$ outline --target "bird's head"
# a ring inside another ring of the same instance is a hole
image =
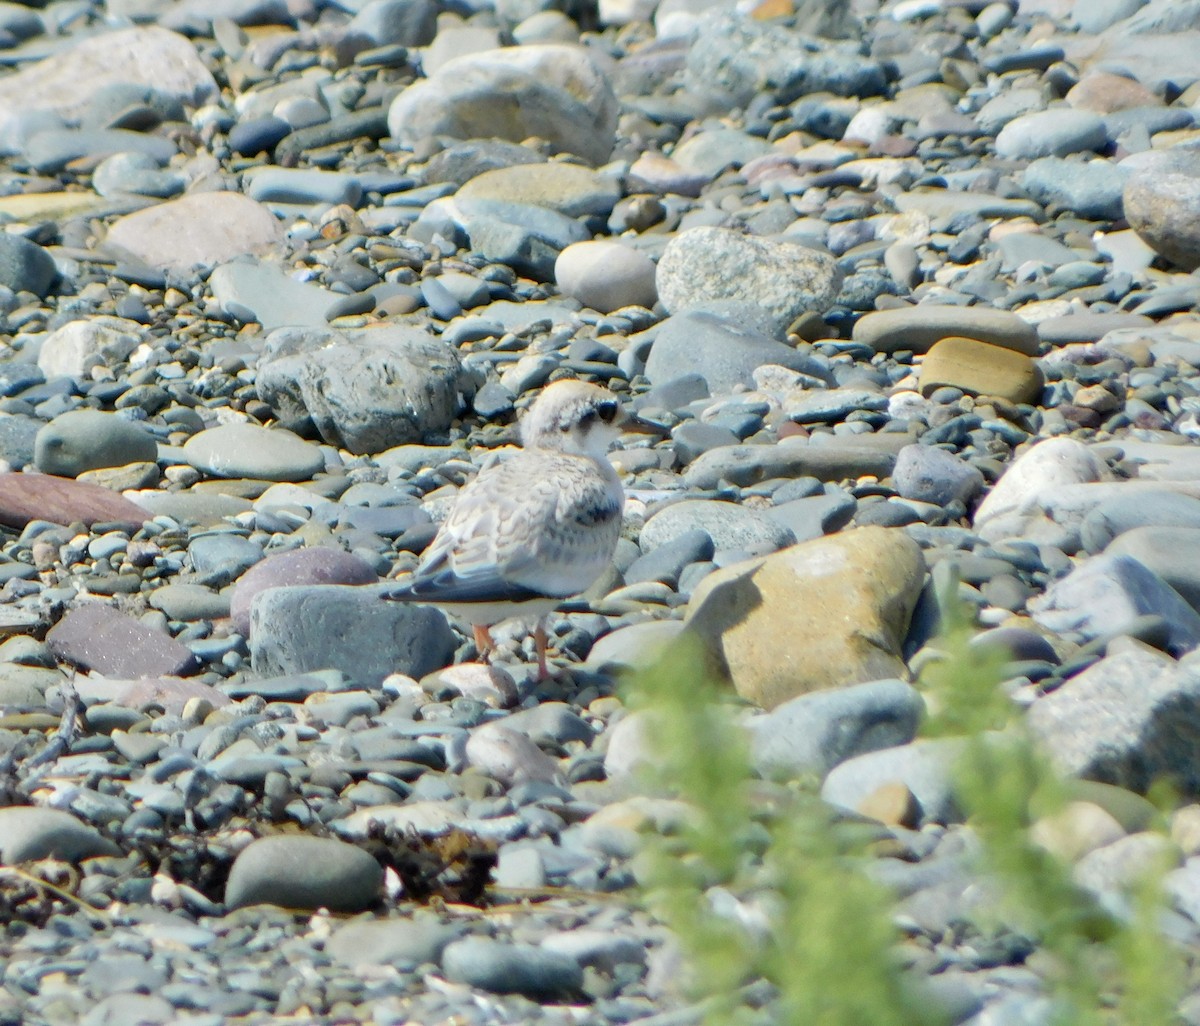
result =
[[[537,398],[521,422],[521,436],[524,447],[548,449],[574,454],[602,458],[612,442],[620,436],[625,416],[620,402],[615,395],[606,389],[583,381],[564,379],[548,385]]]

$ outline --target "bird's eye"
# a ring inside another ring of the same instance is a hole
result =
[[[603,422],[607,424],[611,424],[617,416],[618,411],[618,407],[617,403],[610,401],[601,402],[597,407],[598,415]]]

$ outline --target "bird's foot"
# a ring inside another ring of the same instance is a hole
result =
[[[492,638],[488,627],[480,625],[473,625],[473,637],[479,660],[487,662],[488,658],[495,648],[495,644]]]

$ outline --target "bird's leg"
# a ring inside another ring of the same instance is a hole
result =
[[[548,641],[544,618],[539,618],[533,633],[538,665],[538,675],[537,679],[539,683],[546,681],[551,677],[548,667],[546,656]]]
[[[495,646],[488,627],[483,625],[473,625],[473,635],[479,659],[486,662],[489,654],[494,650]]]

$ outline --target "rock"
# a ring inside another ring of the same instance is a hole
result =
[[[920,369],[919,380],[922,394],[928,396],[941,387],[950,386],[975,395],[991,395],[1016,403],[1030,403],[1039,398],[1044,382],[1042,372],[1034,360],[1018,352],[968,338],[949,337],[937,342],[926,355]]]
[[[153,436],[137,423],[119,415],[81,408],[59,415],[40,430],[35,441],[34,463],[43,473],[72,478],[90,470],[124,466],[132,463],[157,461],[158,449]]]
[[[750,754],[755,769],[763,776],[776,779],[814,775],[823,778],[835,765],[864,753],[905,744],[913,740],[925,706],[918,692],[901,680],[876,681],[803,695],[785,702],[766,715],[747,721],[751,734]]]
[[[256,169],[247,175],[245,193],[250,199],[260,203],[289,203],[357,206],[362,198],[363,188],[356,176],[337,172],[303,168],[286,168],[267,165]]]
[[[644,552],[652,552],[698,530],[702,530],[710,537],[715,548],[750,553],[766,554],[791,545],[794,540],[789,530],[746,506],[712,500],[686,499],[665,507],[651,517],[642,528],[640,543]]]
[[[1106,466],[1087,446],[1072,438],[1061,437],[1046,440],[1020,454],[985,498],[976,511],[973,524],[978,529],[993,521],[1024,515],[1036,511],[1040,498],[1074,484],[1100,481],[1106,474]]]
[[[93,319],[72,321],[51,333],[43,341],[38,354],[38,366],[48,378],[63,376],[83,380],[93,366],[113,367],[127,360],[140,341],[137,333],[140,325],[118,318],[97,317]]]
[[[1030,356],[1038,354],[1038,340],[1036,330],[1024,320],[1009,312],[981,307],[941,306],[927,303],[911,307],[868,313],[857,321],[853,330],[853,339],[883,353],[907,350],[917,353],[927,353],[934,344],[944,339],[954,337],[973,339]]]
[[[356,12],[346,29],[346,37],[355,44],[368,48],[390,46],[421,47],[428,46],[437,36],[437,17],[439,8],[435,0],[372,0]]]
[[[1123,199],[1126,218],[1139,237],[1170,262],[1187,271],[1200,268],[1200,172],[1185,155],[1168,153],[1133,171],[1125,185]]]
[[[1131,557],[1149,569],[1181,595],[1195,610],[1200,611],[1200,549],[1200,528],[1171,526],[1143,526],[1133,527],[1114,538],[1104,551],[1109,555]]]
[[[267,344],[268,356],[260,363],[257,380],[258,395],[288,420],[309,416],[325,440],[355,453],[376,452],[402,444],[423,441],[426,436],[445,432],[461,410],[461,397],[473,395],[474,383],[452,348],[423,331],[405,326],[384,326],[345,333],[307,329],[285,329],[272,334]]]
[[[562,250],[555,263],[555,281],[560,292],[601,313],[609,313],[627,306],[652,307],[657,299],[654,263],[641,252],[616,241],[596,240],[575,243]]]
[[[117,523],[136,528],[151,517],[150,513],[114,492],[100,486],[38,474],[9,474],[0,478],[0,524],[20,530],[33,520],[43,520],[66,525],[79,522],[89,525],[96,523]]]
[[[58,271],[50,254],[42,247],[18,235],[10,233],[0,233],[0,285],[18,292],[31,292],[41,297],[45,297],[58,276]]]
[[[1034,161],[1025,169],[1022,179],[1026,191],[1043,205],[1054,205],[1071,211],[1081,217],[1097,220],[1118,221],[1124,216],[1123,192],[1130,171],[1106,160],[1098,159],[1085,162],[1054,157],[1045,157]]]
[[[739,695],[767,709],[809,692],[907,675],[900,650],[926,574],[919,547],[902,531],[872,527],[805,542],[766,558],[747,561],[709,574],[696,588],[686,618],[687,632],[701,640],[711,654],[715,669],[730,681]]]
[[[153,25],[105,32],[83,40],[5,77],[0,86],[0,138],[8,142],[20,138],[18,126],[31,114],[41,112],[54,114],[68,122],[81,117],[97,93],[107,85],[136,83],[151,86],[160,93],[195,107],[217,98],[219,90],[215,81],[194,47],[186,38]]]
[[[33,463],[36,437],[39,430],[44,426],[43,422],[33,417],[8,414],[2,414],[0,418],[0,461],[13,471],[19,471]],[[4,514],[0,511],[0,523]]]
[[[187,274],[197,267],[211,267],[241,256],[262,253],[282,241],[282,229],[272,214],[262,205],[238,193],[228,192],[209,192],[193,194],[123,216],[111,225],[103,244],[109,252],[164,270]]]
[[[225,903],[230,909],[260,904],[275,904],[287,909],[312,910],[324,908],[332,912],[355,913],[371,907],[380,898],[384,871],[370,854],[357,846],[332,838],[297,835],[259,837],[238,854],[230,871],[225,891]]]
[[[1070,801],[1052,815],[1040,817],[1030,828],[1030,839],[1056,857],[1072,863],[1089,852],[1113,843],[1125,836],[1125,830],[1111,814],[1096,804],[1086,801]]]
[[[120,851],[114,843],[101,835],[95,828],[85,824],[66,811],[41,807],[14,806],[0,809],[0,862],[9,866],[42,859],[56,859],[69,862],[77,862],[97,856],[118,856]]]
[[[521,994],[534,999],[566,998],[578,992],[583,984],[583,972],[578,962],[571,956],[532,945],[508,943],[483,937],[469,937],[452,943],[443,951],[442,969],[449,981],[500,994]]]
[[[983,489],[984,479],[980,471],[957,455],[934,446],[914,444],[901,449],[892,472],[893,481],[901,497],[944,506],[955,500],[967,504]]]
[[[1102,554],[1080,564],[1067,576],[1053,583],[1044,594],[1029,601],[1028,605],[1035,621],[1054,632],[1075,631],[1088,640],[1129,630],[1141,618],[1151,616],[1162,618],[1166,649],[1176,655],[1189,651],[1200,643],[1200,615],[1172,588],[1145,566],[1129,556]]]
[[[685,484],[693,488],[716,488],[724,482],[745,486],[770,478],[816,477],[820,481],[835,482],[866,475],[886,478],[892,471],[896,457],[890,452],[840,439],[824,444],[811,444],[809,440],[793,436],[774,445],[743,445],[722,447],[702,454],[688,467],[684,475]]]
[[[192,466],[211,476],[225,478],[247,478],[274,481],[306,481],[326,466],[324,456],[318,447],[283,429],[271,429],[245,423],[222,425],[199,432],[189,438],[183,447],[184,456]]]
[[[460,927],[423,916],[398,919],[364,920],[352,921],[340,927],[326,943],[326,949],[338,962],[356,968],[367,966],[390,966],[404,968],[439,962],[445,947],[463,933]]]
[[[1030,732],[1061,773],[1117,785],[1142,793],[1158,778],[1164,777],[1191,794],[1200,783],[1190,742],[1200,715],[1200,679],[1193,670],[1140,645],[1107,657],[1065,682],[1062,687],[1036,700],[1027,712]]]
[[[466,745],[465,753],[470,764],[494,779],[509,787],[528,781],[559,782],[561,777],[557,760],[544,752],[528,737],[498,722],[473,731]]]
[[[157,631],[107,605],[92,602],[75,607],[47,633],[46,640],[56,657],[86,670],[92,670],[109,677],[131,678],[181,675],[196,669],[197,661],[191,650],[168,635]]]
[[[668,244],[659,261],[656,278],[658,294],[664,308],[673,313],[721,299],[751,301],[769,312],[779,327],[784,329],[804,313],[822,314],[831,307],[842,285],[842,273],[830,256],[794,243],[760,238],[724,228],[698,227],[679,232]]]
[[[1064,157],[1074,153],[1102,150],[1108,141],[1103,120],[1093,112],[1062,107],[1021,115],[1008,122],[995,138],[996,155],[1008,159],[1023,159],[1032,160],[1044,157]]]
[[[1098,553],[1105,550],[1114,539],[1126,532],[1142,527],[1200,529],[1200,499],[1164,489],[1160,491],[1143,490],[1127,495],[1119,494],[1112,499],[1098,503],[1084,518],[1080,531],[1081,540],[1087,552]]]
[[[597,165],[606,161],[613,150],[618,109],[616,98],[604,75],[581,47],[548,44],[505,48],[464,55],[446,62],[430,78],[413,83],[395,98],[387,115],[391,137],[412,144],[432,135],[458,139],[495,138],[518,143],[535,136],[546,139],[555,151],[575,154]]]
[[[863,804],[873,800],[881,788],[897,783],[902,784],[916,800],[924,814],[924,822],[951,824],[961,821],[961,813],[955,798],[954,773],[963,749],[962,741],[954,737],[919,741],[858,756],[841,763],[829,773],[821,789],[822,800],[857,811]]]
[[[698,309],[676,314],[668,318],[657,327],[645,367],[645,375],[653,385],[662,385],[684,374],[699,374],[711,394],[730,393],[738,386],[752,386],[754,372],[762,366],[774,364],[824,379],[828,374],[827,366],[809,353],[797,350],[768,336],[752,325],[719,313]]]
[[[336,548],[316,547],[295,550],[273,554],[248,570],[238,581],[231,595],[230,617],[234,628],[245,637],[249,637],[251,622],[250,610],[255,597],[269,588],[325,584],[350,586],[377,583],[378,576],[373,568],[357,556]]]
[[[267,332],[285,326],[306,326],[324,329],[328,321],[327,312],[338,297],[335,293],[313,284],[301,282],[268,265],[246,260],[239,260],[216,267],[207,280],[216,300],[224,310],[242,320],[248,318],[258,322]]]
[[[371,589],[326,585],[273,588],[263,591],[252,604],[250,632],[251,652],[254,671],[262,675],[300,673],[329,668],[340,669],[348,679],[362,687],[374,687],[393,672],[419,678],[450,663],[457,643],[443,613],[432,607],[385,601]],[[364,650],[361,638],[371,637],[372,645]]]
[[[611,178],[579,165],[562,162],[547,162],[486,170],[466,181],[454,196],[460,202],[485,201],[532,205],[552,210],[571,218],[593,215],[607,218],[622,194],[618,184]]]

